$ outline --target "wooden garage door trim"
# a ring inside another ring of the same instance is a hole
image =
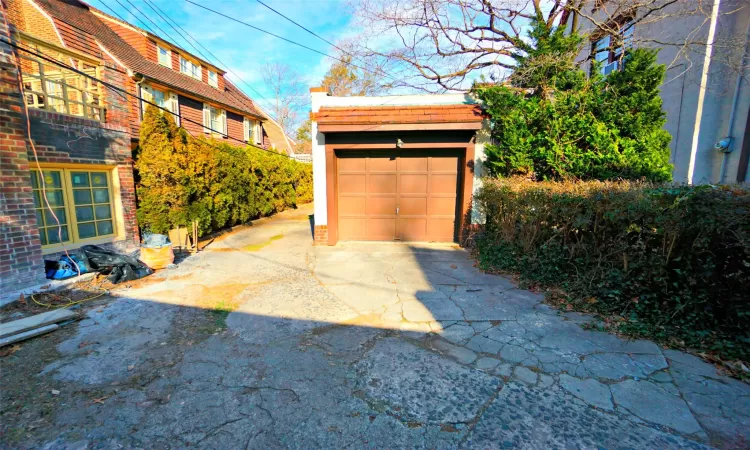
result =
[[[465,220],[470,210],[473,185],[474,142],[463,145],[452,143],[436,143],[414,144],[409,145],[410,149],[430,150],[435,149],[455,149],[460,151],[459,163],[462,170],[459,170],[459,190],[458,194],[459,212],[457,219],[458,240],[463,242],[465,227]],[[326,144],[326,180],[328,245],[335,245],[338,240],[338,188],[337,184],[338,162],[336,151],[355,150],[368,150],[388,148],[395,149],[395,145],[391,144],[387,146],[375,144],[357,144],[335,145]]]

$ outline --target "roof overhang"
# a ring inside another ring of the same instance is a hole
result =
[[[344,132],[411,131],[469,130],[474,131],[481,129],[484,115],[480,106],[475,104],[455,104],[449,105],[356,106],[343,107],[339,106],[322,106],[318,112],[312,114],[312,118],[316,121],[319,131],[323,133]]]
[[[367,132],[390,131],[426,131],[449,130],[478,130],[482,128],[482,122],[454,122],[450,123],[406,123],[400,124],[396,123],[380,124],[318,124],[318,130],[323,133],[344,132]]]

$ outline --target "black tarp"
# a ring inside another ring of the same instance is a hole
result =
[[[81,255],[87,259],[90,270],[109,275],[108,280],[114,284],[138,279],[144,277],[153,273],[153,270],[140,261],[132,257],[125,255],[94,245],[86,245],[79,249]]]

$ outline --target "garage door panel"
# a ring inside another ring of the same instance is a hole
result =
[[[369,172],[390,172],[395,173],[398,168],[398,163],[396,158],[382,158],[369,158]]]
[[[338,158],[337,162],[339,173],[348,172],[360,172],[364,173],[366,170],[366,158]]]
[[[367,184],[368,190],[368,194],[383,194],[387,193],[392,194],[396,194],[397,190],[397,174],[378,174],[370,173]]]
[[[417,158],[419,157],[411,157],[407,158],[400,158],[399,172],[411,172],[415,171],[420,172],[426,172],[428,169],[428,157]]]
[[[352,196],[342,196],[339,197],[339,214],[342,216],[362,216],[366,214],[366,197],[362,195]]]
[[[399,193],[404,194],[412,194],[416,193],[423,194],[427,194],[428,178],[427,174],[400,174],[400,180]]]
[[[400,216],[404,216],[417,215],[422,216],[427,215],[427,203],[428,201],[426,197],[416,197],[412,198],[408,197],[401,197],[398,202],[399,214]]]
[[[432,218],[427,223],[426,228],[427,226],[426,232],[427,240],[434,241],[452,241],[454,238],[454,228],[455,230],[454,218],[446,218],[442,219]]]
[[[396,218],[378,218],[368,217],[366,224],[366,234],[368,240],[392,240],[396,233]]]
[[[426,229],[428,220],[425,218],[405,218],[399,217],[397,221],[397,237],[403,241],[423,241],[427,240],[427,236]]]
[[[455,216],[456,210],[456,198],[455,197],[431,197],[428,199],[426,204],[427,208],[426,214],[432,216],[436,215],[443,216]]]
[[[349,194],[366,194],[366,189],[365,178],[364,174],[340,174],[338,188],[341,195]]]
[[[342,238],[353,240],[367,240],[366,227],[367,222],[366,217],[356,218],[339,217],[339,233]]]
[[[367,199],[360,199],[363,206],[366,204],[366,215],[387,215],[395,217],[397,205],[396,198],[395,196],[368,196]]]
[[[431,163],[430,170],[433,172],[443,172],[458,173],[458,158],[454,157],[431,157]]]
[[[432,173],[430,179],[429,192],[432,194],[453,194],[455,199],[457,185],[457,174],[436,174]]]

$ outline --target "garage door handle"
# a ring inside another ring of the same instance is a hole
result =
[[[397,216],[399,213],[399,209],[397,206],[396,212]]]

